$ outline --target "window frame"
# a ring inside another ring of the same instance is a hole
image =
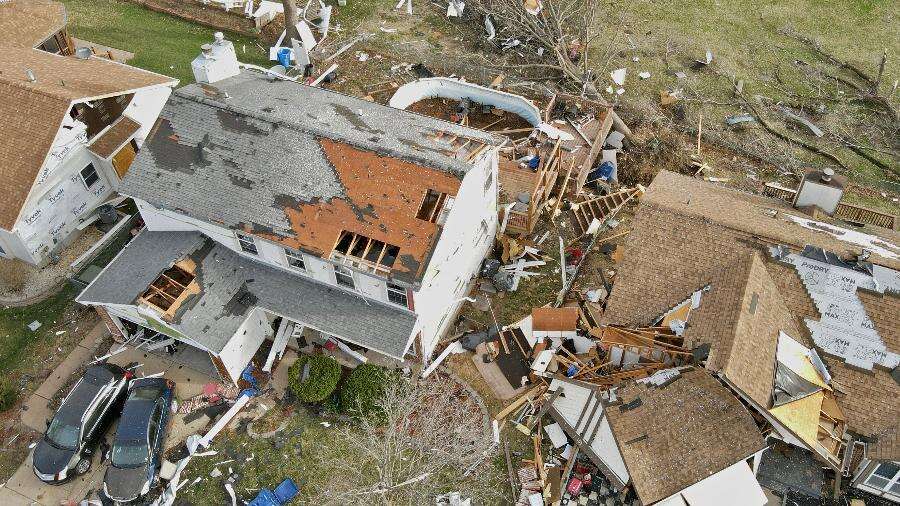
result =
[[[891,489],[900,483],[900,464],[893,462],[883,462],[877,464],[863,482],[865,486],[883,493],[889,494],[893,496],[900,496],[900,492],[895,492]],[[898,468],[890,479],[882,475],[875,475],[881,466],[892,466]],[[886,484],[880,485],[869,482],[873,477],[879,480],[884,480]]]
[[[336,284],[343,287],[355,290],[356,288],[355,283],[356,285],[355,275],[353,269],[345,265],[336,263],[332,265]],[[349,278],[349,283],[345,282],[341,282],[342,276]]]
[[[305,264],[305,258],[302,253],[302,252],[288,248],[283,248],[285,259],[288,266],[289,267],[295,270],[307,272],[307,268]],[[292,260],[299,261],[300,266],[292,264]]]
[[[235,232],[236,239],[238,243],[239,249],[244,253],[259,256],[259,249],[255,241],[255,239],[252,235],[246,234],[239,232]],[[245,247],[247,242],[252,246],[252,250],[249,250]]]
[[[90,162],[79,171],[79,175],[86,189],[90,190],[95,185],[101,180],[99,173],[93,163],[94,162]],[[85,176],[85,173],[89,168],[93,173],[94,178],[92,182],[88,184],[88,177]]]
[[[390,303],[407,308],[408,308],[408,296],[407,289],[400,285],[388,281],[385,285],[387,295],[387,299]],[[394,300],[391,298],[392,294],[399,299],[402,298],[402,303],[398,300]]]

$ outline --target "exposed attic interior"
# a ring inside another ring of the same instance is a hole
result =
[[[196,275],[196,263],[190,259],[183,259],[176,263],[159,275],[139,298],[139,302],[143,303],[159,312],[166,321],[171,321],[177,311],[188,297],[199,292],[199,284],[195,281]]]
[[[87,134],[89,140],[109,126],[113,124],[122,114],[128,106],[133,98],[135,94],[126,94],[93,101],[75,104],[70,112],[71,118],[81,121],[87,125]]]
[[[428,189],[423,199],[422,204],[417,213],[416,218],[422,220],[442,225],[453,206],[454,198],[445,193],[430,189]]]
[[[345,264],[349,264],[357,268],[384,275],[388,275],[399,254],[400,248],[396,246],[355,233],[344,230],[341,234],[331,255],[331,259]]]

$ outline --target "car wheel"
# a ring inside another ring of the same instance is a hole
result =
[[[91,462],[90,458],[82,458],[76,466],[75,470],[77,474],[81,475],[87,473],[91,466]]]

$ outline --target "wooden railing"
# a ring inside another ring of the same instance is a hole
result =
[[[898,222],[896,215],[891,214],[843,202],[839,202],[833,216],[840,219],[853,223],[867,224],[881,227],[893,230],[897,230]],[[763,192],[765,196],[782,200],[792,203],[797,191],[793,189],[787,188],[774,183],[766,183]]]

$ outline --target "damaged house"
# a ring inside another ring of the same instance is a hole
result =
[[[700,363],[750,407],[769,436],[811,452],[821,465],[851,479],[853,486],[900,502],[897,431],[900,390],[900,328],[896,322],[900,309],[900,235],[896,231],[870,226],[862,230],[813,219],[782,201],[738,192],[667,171],[658,175],[642,199],[601,324],[630,327],[667,326],[678,334]],[[828,203],[805,202],[808,207],[826,209]],[[640,367],[640,358],[634,353],[630,358],[633,367]]]
[[[98,308],[115,330],[135,330],[134,325],[150,329],[208,352],[223,377],[235,380],[267,340],[274,350],[313,344],[338,349],[357,363],[371,359],[393,363],[429,357],[460,305],[492,242],[497,226],[497,156],[504,139],[491,134],[283,79],[252,69],[240,69],[230,42],[218,38],[193,64],[198,82],[175,91],[120,190],[135,201],[147,226],[77,299]]]
[[[754,476],[766,445],[749,411],[733,394],[706,371],[692,367],[663,370],[608,391],[591,384],[566,378],[554,378],[549,387],[553,401],[549,412],[597,467],[614,490],[631,487],[642,505],[656,504],[670,506],[716,506],[722,504],[722,497],[727,496],[731,505],[762,506],[768,501]]]
[[[142,70],[103,57],[93,56],[89,47],[76,48],[67,32],[65,7],[57,2],[15,0],[0,3],[0,112],[4,119],[0,127],[0,175],[3,179],[4,197],[0,203],[0,258],[13,258],[37,266],[46,265],[96,217],[98,208],[113,198],[138,151],[177,81],[165,76]]]

